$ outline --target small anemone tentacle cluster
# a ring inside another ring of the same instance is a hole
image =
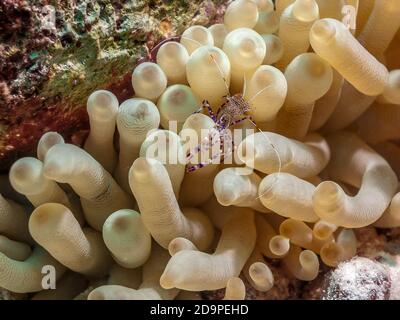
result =
[[[400,115],[400,70],[387,70],[393,64],[391,52],[399,49],[400,1],[293,0],[235,0],[227,7],[223,23],[206,27],[194,25],[185,30],[182,35],[159,44],[151,60],[140,63],[133,72],[131,81],[136,96],[121,103],[111,91],[97,90],[88,97],[87,106],[91,130],[83,148],[69,144],[56,132],[46,132],[37,145],[37,157],[25,157],[15,162],[9,171],[9,186],[2,180],[0,199],[0,287],[16,293],[29,293],[32,299],[131,299],[196,299],[199,292],[225,289],[225,299],[246,299],[246,283],[262,293],[274,288],[275,267],[268,261],[277,261],[288,275],[303,282],[316,279],[323,265],[336,268],[327,298],[370,297],[367,286],[357,295],[356,275],[352,285],[345,285],[349,261],[361,271],[364,259],[356,260],[358,242],[354,229],[368,226],[391,228],[400,227],[400,156],[398,119]],[[56,275],[56,290],[44,290],[42,269],[52,265]],[[356,28],[352,28],[343,17],[343,6],[354,5]],[[227,138],[235,130],[240,130],[243,139],[237,144]],[[193,131],[198,139],[187,139]],[[223,150],[227,143],[233,148]],[[166,142],[163,150],[159,141]]]

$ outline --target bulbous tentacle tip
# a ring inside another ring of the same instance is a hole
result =
[[[311,22],[319,18],[319,10],[317,2],[314,0],[296,0],[293,6],[293,14],[298,20],[307,22]]]
[[[315,191],[314,196],[314,202],[322,206],[328,206],[336,202],[341,199],[341,197],[343,194],[343,189],[336,183],[332,181],[325,181],[318,185],[318,186]]]
[[[107,300],[105,294],[98,288],[89,293],[87,300]]]
[[[312,25],[311,32],[312,37],[321,42],[327,42],[332,38],[333,38],[336,33],[336,29],[334,23],[333,25],[329,19],[322,19],[317,21]]]
[[[153,170],[156,170],[156,166],[160,163],[157,160],[148,158],[141,157],[137,159],[136,159],[132,165],[129,171],[129,176],[133,178],[137,181],[140,182],[145,182],[149,180],[150,174]]]
[[[167,289],[171,289],[175,287],[173,283],[172,279],[167,270],[166,269],[162,275],[161,274],[160,280],[160,284],[162,288]]]
[[[280,235],[279,235],[272,237],[268,245],[271,252],[275,255],[279,256],[283,256],[287,254],[289,252],[290,248],[290,240],[287,238]]]
[[[16,181],[14,182],[19,182],[23,183],[23,182],[28,180],[33,181],[37,180],[40,176],[42,167],[42,162],[35,158],[29,157],[25,157],[16,161],[12,166],[10,170],[10,179]]]
[[[233,204],[237,198],[235,193],[233,189],[231,188],[226,189],[228,188],[221,187],[219,191],[216,194],[217,199],[220,204],[224,206],[228,206]]]
[[[97,90],[90,95],[88,99],[87,106],[87,110],[90,115],[99,121],[109,121],[114,114],[115,116],[118,111],[118,106],[119,104],[117,99],[113,93],[109,91],[105,90]]]
[[[309,268],[315,266],[318,262],[318,258],[316,254],[313,251],[309,250],[304,250],[300,253],[299,257],[299,261],[301,265],[305,268]]]
[[[314,209],[317,215],[322,219],[324,219],[329,222],[333,223],[332,219],[332,215],[340,212],[343,206],[344,198],[345,194],[342,188],[336,183],[332,181],[324,181],[316,188],[314,193],[313,198]]]
[[[43,224],[47,222],[48,222],[49,218],[54,217],[57,213],[58,215],[59,211],[54,211],[58,209],[58,204],[46,203],[36,208],[32,213],[30,217],[29,223],[30,225],[35,224]]]

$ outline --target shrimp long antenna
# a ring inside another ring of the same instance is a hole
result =
[[[176,36],[174,37],[166,38],[161,41],[156,45],[152,48],[149,54],[149,56],[152,60],[154,52],[154,51],[158,50],[162,45],[168,42],[177,42],[179,41],[181,37],[180,36]]]
[[[225,86],[227,90],[227,94],[230,96],[231,95],[230,90],[225,77],[222,71],[220,66],[215,59],[215,58],[210,51],[209,53],[210,57],[216,66],[220,74]],[[201,43],[196,40],[186,37],[182,36],[181,39],[183,39],[191,41],[196,44],[200,47],[204,46],[208,46]]]
[[[266,90],[272,86],[270,85],[267,86],[254,95],[253,97],[248,100],[248,104],[250,105],[253,100],[262,93]],[[245,97],[245,90],[243,93],[243,97]],[[254,115],[254,113],[256,109],[257,108],[254,108],[253,113]],[[257,129],[259,128],[256,125]]]
[[[275,146],[269,138],[264,132],[257,127],[257,130],[261,132],[262,132],[263,136],[267,138],[268,141],[273,149],[275,154],[277,155],[279,167],[277,174],[274,178],[274,183],[272,183],[270,187],[265,190],[262,194],[258,194],[260,195],[255,199],[260,199],[260,198],[271,190],[277,182],[281,173],[282,163],[281,158],[278,151],[276,150]]]
[[[230,90],[225,77],[223,74],[223,73],[220,67],[215,59],[215,58],[210,52],[210,56],[217,67],[220,74],[223,80],[225,86],[227,90],[227,93],[230,97],[231,93],[230,95]]]
[[[257,93],[251,98],[248,101],[248,103],[250,103],[258,96],[266,90],[272,86],[270,85],[269,85],[265,87]],[[244,92],[243,95],[244,97]]]
[[[277,157],[278,161],[278,166],[279,166],[277,174],[274,178],[274,184],[273,182],[269,188],[268,188],[261,194],[257,197],[256,196],[256,200],[260,198],[267,193],[272,189],[279,178],[280,174],[281,174],[282,162],[280,155],[275,146],[267,135],[250,119],[247,120],[252,123],[255,127],[266,139],[271,146],[273,150]]]
[[[245,96],[247,88],[247,80],[245,75],[243,76],[244,80],[243,88],[242,97],[246,97]]]

